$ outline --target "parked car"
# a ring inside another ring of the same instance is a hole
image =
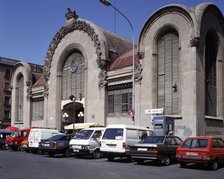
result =
[[[37,153],[38,151],[39,144],[41,141],[42,140],[47,139],[55,135],[60,133],[59,131],[54,129],[38,128],[35,128],[31,129],[28,139],[28,149],[33,153]]]
[[[73,136],[72,134],[58,134],[53,136],[48,139],[43,140],[39,143],[39,147],[38,148],[41,153],[46,153],[50,156],[52,157],[57,154],[62,154],[67,157],[69,157],[71,155],[69,147],[69,142]]]
[[[187,167],[187,164],[191,163],[207,165],[210,169],[214,170],[218,170],[219,165],[224,163],[224,140],[221,139],[223,138],[215,137],[202,136],[200,137],[189,137],[178,147],[177,152],[177,158],[180,163],[181,168],[182,167]]]
[[[167,166],[172,162],[172,160],[176,159],[176,150],[181,143],[183,142],[179,137],[175,136],[147,136],[147,137],[137,144],[130,146],[130,153],[131,157],[138,163],[141,164],[148,160],[155,160]]]
[[[76,134],[72,140],[71,138],[70,144],[70,148],[72,152],[79,156],[84,155],[92,155],[94,159],[97,159],[101,157],[102,155],[100,151],[100,138],[105,128],[100,127],[102,128],[91,128],[83,129]]]
[[[25,138],[21,143],[20,150],[21,148],[21,151],[29,152],[28,143],[28,138]]]
[[[28,138],[30,130],[31,130],[31,128],[27,128],[25,129],[24,129],[20,131],[15,132],[6,139],[6,142],[10,150],[14,150],[15,151],[19,149],[20,149],[21,143],[25,138]]]
[[[103,154],[109,161],[113,161],[115,157],[126,157],[130,162],[131,158],[131,157],[129,153],[129,146],[132,145],[136,144],[140,141],[147,135],[152,135],[153,131],[147,128],[137,126],[118,124],[114,124],[112,125],[108,125],[105,130],[102,137],[100,150]]]
[[[10,130],[0,129],[0,150],[5,150],[6,148],[6,138],[9,137],[13,132],[14,134],[14,132]]]

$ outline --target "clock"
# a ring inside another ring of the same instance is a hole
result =
[[[75,62],[73,62],[70,67],[70,71],[73,73],[75,73],[76,72],[78,68],[78,64]]]

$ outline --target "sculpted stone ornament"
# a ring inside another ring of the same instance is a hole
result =
[[[73,21],[71,22],[73,23],[69,23],[62,27],[56,34],[52,40],[51,44],[49,46],[46,56],[45,61],[45,65],[43,71],[45,77],[48,82],[51,73],[50,72],[51,65],[53,58],[53,56],[58,45],[61,41],[67,34],[76,30],[81,31],[82,31],[87,34],[94,43],[94,47],[96,48],[97,59],[96,60],[98,67],[106,73],[105,69],[106,67],[106,61],[101,59],[102,52],[101,48],[101,44],[99,39],[98,34],[96,34],[95,30],[90,24],[85,21],[81,20],[78,19],[78,15],[74,12],[72,12],[69,8],[66,14],[66,18],[68,19],[73,18],[77,20]],[[99,82],[100,84],[102,83],[100,82]]]
[[[68,9],[67,7],[66,19],[68,20],[72,18],[77,19],[78,19],[79,16],[75,13],[77,12],[75,11],[72,12],[69,7]]]
[[[140,82],[141,84],[142,76],[142,69],[143,71],[142,66],[141,64],[135,64],[135,80],[136,82]]]
[[[99,79],[99,86],[102,87],[106,86],[107,84],[107,74],[106,70],[101,70],[98,77]]]
[[[201,37],[194,37],[194,38],[190,40],[191,46],[192,47],[198,47],[199,46],[200,38]]]
[[[50,85],[46,84],[44,86],[44,92],[43,93],[44,97],[47,97],[49,93],[49,86]]]
[[[27,91],[26,89],[27,95],[26,98],[27,96],[27,101],[29,101],[31,99],[32,95],[32,75],[29,75],[29,77],[27,81],[26,80]]]
[[[143,59],[145,56],[145,52],[138,52],[137,54],[139,58],[139,59]]]

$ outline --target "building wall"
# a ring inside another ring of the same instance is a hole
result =
[[[200,20],[200,28],[198,28],[199,38],[200,36],[200,42],[197,51],[197,105],[198,131],[198,135],[223,135],[224,127],[224,85],[223,81],[224,79],[224,67],[223,63],[224,55],[224,41],[223,16],[220,11],[216,6],[209,4],[202,4],[197,7],[196,13],[199,17],[199,15],[202,10],[203,14]],[[216,79],[217,87],[217,116],[206,116],[205,113],[205,89],[204,91],[205,85],[205,71],[206,47],[206,43],[205,45],[207,33],[211,30],[218,36],[218,52],[216,62],[216,71],[217,75]]]
[[[179,40],[179,56],[180,64],[179,68],[180,72],[180,85],[177,90],[180,90],[180,114],[176,116],[172,116],[175,118],[175,134],[184,138],[191,135],[223,135],[223,67],[222,63],[223,55],[223,17],[217,7],[208,3],[204,3],[204,4],[197,6],[195,12],[193,12],[185,6],[168,6],[161,9],[151,16],[143,28],[139,42],[139,52],[144,53],[144,58],[141,59],[143,68],[143,75],[142,84],[140,88],[141,92],[137,92],[138,96],[135,99],[140,99],[141,111],[139,110],[138,115],[143,114],[145,109],[150,109],[157,108],[157,55],[158,57],[156,41],[161,31],[166,31],[166,29],[173,28],[178,32]],[[204,67],[205,61],[205,44],[206,34],[210,28],[216,31],[220,39],[219,44],[219,52],[217,66],[217,83],[218,87],[217,92],[217,111],[218,117],[205,116],[205,71]],[[146,124],[149,123],[151,115],[142,115],[142,124]]]
[[[142,78],[135,83],[135,125],[152,127],[151,115],[145,114],[145,110],[158,108],[157,102],[158,86],[157,74],[158,62],[158,41],[166,32],[175,31],[179,39],[179,83],[177,87],[179,95],[179,108],[180,110],[178,114],[170,114],[165,111],[165,115],[175,119],[175,134],[183,138],[189,136],[214,134],[219,136],[224,134],[223,104],[224,100],[224,80],[223,76],[224,42],[223,16],[217,7],[209,3],[204,3],[194,8],[194,9],[179,5],[172,5],[162,8],[157,11],[146,21],[139,38],[138,53],[142,54],[140,58],[141,76]],[[115,123],[130,124],[132,123],[130,116],[116,116],[112,117],[107,115],[108,103],[107,88],[111,85],[118,85],[131,82],[132,71],[130,66],[117,70],[111,71],[107,71],[104,65],[105,61],[109,61],[109,46],[103,31],[92,23],[84,20],[72,18],[67,20],[66,25],[59,30],[50,44],[45,62],[44,73],[47,82],[41,91],[44,99],[44,120],[39,122],[35,121],[31,123],[29,118],[31,113],[30,100],[27,100],[27,88],[29,92],[30,85],[25,84],[25,107],[24,114],[25,116],[23,126],[36,125],[40,125],[46,127],[61,129],[63,108],[61,87],[62,81],[62,68],[67,57],[75,50],[79,50],[85,58],[85,90],[84,98],[82,102],[84,109],[84,122],[95,122],[106,125]],[[210,28],[214,30],[219,38],[219,50],[217,58],[217,116],[206,116],[205,113],[205,59],[205,45],[206,35]],[[18,68],[13,75],[13,102],[12,111],[15,111],[15,96],[14,92],[16,77],[18,73],[22,73],[27,82],[29,74],[28,66],[24,65]],[[13,125],[17,123],[12,121]]]
[[[12,109],[11,107],[12,113],[12,117],[11,124],[14,126],[21,128],[26,128],[31,126],[30,121],[31,108],[30,107],[30,98],[29,94],[30,88],[32,84],[32,77],[31,68],[29,64],[24,62],[18,62],[14,67],[14,69],[12,73],[11,83],[12,89]],[[18,99],[16,95],[18,87],[18,76],[21,75],[24,77],[24,83],[23,98],[23,102],[22,107],[23,105],[22,114],[22,121],[16,121],[18,113],[18,109],[17,102]]]
[[[1,83],[0,88],[0,128],[4,128],[11,125],[11,95],[10,80],[11,74],[6,74],[6,70],[9,70],[7,71],[11,72],[15,63],[17,63],[17,61],[10,59],[4,58],[0,58],[0,79]],[[5,101],[6,96],[9,100],[10,101]],[[9,116],[6,116],[7,115]]]
[[[100,69],[97,64],[97,58],[95,41],[83,30],[75,30],[70,33],[66,34],[57,46],[54,52],[52,59],[50,70],[50,75],[48,80],[49,92],[47,99],[47,104],[46,108],[49,109],[45,119],[47,120],[47,127],[52,127],[61,128],[62,115],[62,111],[61,100],[62,102],[61,91],[62,67],[64,62],[66,58],[71,52],[75,50],[79,50],[83,54],[85,61],[85,84],[84,107],[85,113],[84,122],[97,122],[104,125],[105,119],[105,92],[104,87],[99,88],[98,78],[100,71]],[[106,44],[104,35],[101,32],[96,26],[88,22],[98,36],[101,42],[102,50],[102,59],[105,54]]]

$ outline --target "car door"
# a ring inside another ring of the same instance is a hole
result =
[[[218,138],[216,139],[215,140],[215,151],[218,156],[223,164],[224,162],[224,141],[222,139]]]
[[[93,134],[90,140],[90,147],[93,151],[94,150],[97,148],[99,148],[100,144],[100,138],[102,134],[102,131],[100,130],[96,130]]]
[[[166,140],[168,141],[169,145],[167,145],[168,151],[169,151],[169,155],[173,158],[177,157],[176,156],[176,151],[178,147],[182,142],[182,141],[179,137],[173,136],[168,136]]]

